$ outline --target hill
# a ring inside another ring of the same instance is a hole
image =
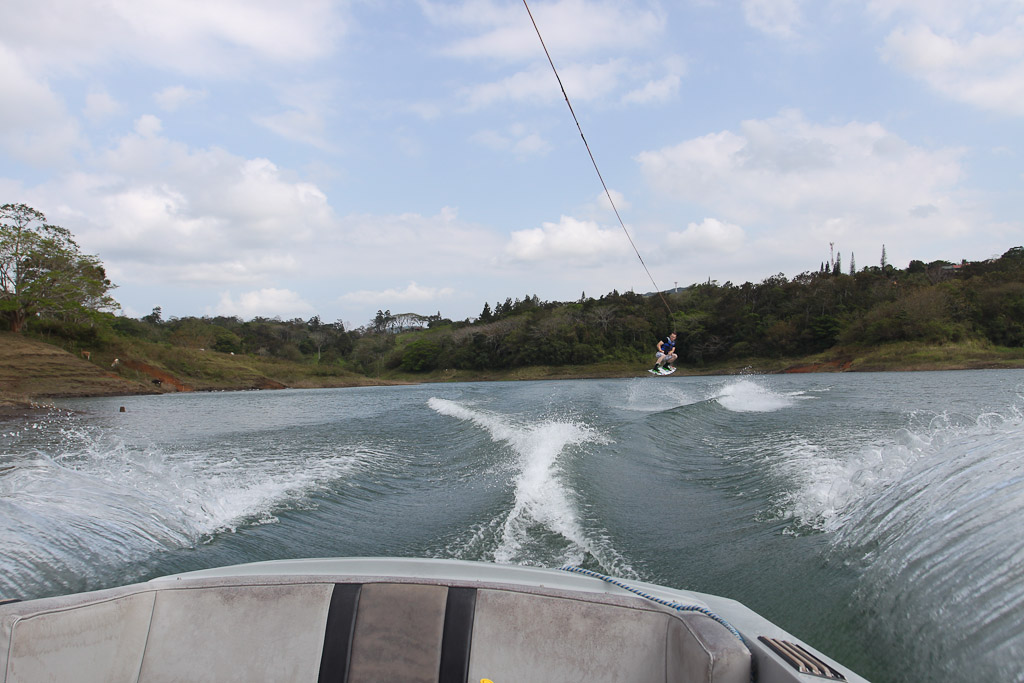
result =
[[[12,332],[0,332],[0,407],[17,409],[29,407],[35,402],[52,398],[149,394],[189,391],[272,389],[316,387],[336,387],[393,384],[398,382],[364,377],[335,368],[320,368],[306,364],[193,349],[184,349],[137,341],[129,345],[104,346],[94,351],[80,351],[75,355],[53,344]]]
[[[0,332],[0,416],[19,412],[47,399],[66,397],[107,396],[198,391],[346,387],[431,382],[540,380],[638,376],[645,370],[635,361],[610,361],[586,364],[481,370],[437,370],[429,372],[408,372],[398,368],[383,371],[383,376],[368,377],[331,365],[313,364],[137,341],[75,354],[40,340],[8,332]],[[904,342],[870,347],[835,349],[822,353],[784,359],[747,358],[706,364],[698,368],[681,366],[677,376],[701,374],[764,374],[806,372],[834,372],[1024,368],[1024,349],[1001,349],[974,342],[937,345]]]
[[[154,388],[136,380],[124,378],[114,372],[106,371],[82,357],[77,357],[58,347],[11,332],[0,332],[0,406],[29,406],[33,400],[61,397],[121,395],[147,393],[157,393]]]

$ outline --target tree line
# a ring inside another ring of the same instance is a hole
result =
[[[802,357],[838,346],[874,346],[902,340],[936,344],[971,340],[1002,347],[1024,347],[1024,247],[1012,247],[1000,257],[980,262],[911,261],[905,270],[892,266],[883,255],[880,265],[857,269],[851,253],[849,273],[844,273],[838,256],[790,279],[780,273],[756,283],[706,282],[655,296],[614,291],[594,299],[585,295],[572,302],[543,301],[534,294],[484,305],[478,317],[457,322],[435,314],[377,312],[373,320],[351,331],[340,321],[256,318],[246,321],[231,316],[163,318],[160,307],[138,319],[115,315],[118,306],[109,294],[113,288],[96,257],[81,254],[68,231],[45,223],[43,215],[23,205],[0,206],[0,312],[10,329],[100,346],[112,336],[229,353],[261,355],[300,362],[337,364],[370,375],[392,370],[416,373],[447,369],[481,370],[543,365],[583,365],[608,361],[647,362],[658,339],[674,329],[681,363],[695,365],[742,359]]]
[[[115,287],[106,276],[105,270],[97,257],[82,253],[68,229],[47,223],[44,214],[23,204],[6,204],[0,207],[0,317],[12,331],[19,332],[31,320],[55,320],[74,324],[95,323],[103,311],[115,310],[119,306],[109,293]]]
[[[551,303],[528,298],[499,304],[492,310],[487,304],[472,326],[447,326],[395,335],[382,364],[413,372],[445,368],[476,369],[589,363],[620,360],[643,362],[652,356],[656,340],[674,330],[681,363],[697,366],[713,362],[760,358],[802,357],[839,346],[868,347],[905,340],[937,345],[971,340],[1002,347],[1024,347],[1024,247],[1014,247],[998,258],[982,262],[911,261],[905,270],[886,263],[845,274],[834,266],[788,278],[781,274],[743,285],[711,281],[663,294],[668,306],[657,296],[613,292],[597,298],[582,296],[577,302]]]

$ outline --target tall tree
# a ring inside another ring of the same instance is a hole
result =
[[[488,323],[492,321],[494,317],[488,302],[485,302],[484,306],[479,317],[478,316],[478,321],[484,323]]]
[[[106,277],[105,270],[97,257],[81,253],[69,230],[46,222],[44,214],[24,204],[6,204],[0,207],[0,315],[14,332],[20,332],[31,316],[38,315],[66,320],[106,309],[115,309],[119,306],[108,293],[115,287]]]

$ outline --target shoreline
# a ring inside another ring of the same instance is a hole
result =
[[[533,366],[496,370],[436,370],[425,373],[407,373],[396,369],[371,377],[351,372],[340,366],[316,366],[184,348],[168,353],[162,348],[140,348],[116,358],[111,350],[73,353],[51,344],[3,331],[0,335],[0,420],[32,414],[53,407],[53,399],[148,395],[187,392],[344,388],[463,382],[497,382],[648,377],[645,357],[585,365]],[[781,358],[744,358],[698,366],[681,363],[673,377],[763,375],[817,373],[951,371],[1024,368],[1024,348],[995,347],[974,342],[936,346],[905,342],[873,347],[837,347],[812,356]]]
[[[81,386],[73,390],[14,396],[0,389],[0,419],[29,416],[38,412],[56,408],[51,401],[66,398],[95,398],[121,396],[161,395],[167,393],[206,393],[224,391],[275,391],[287,389],[321,389],[402,386],[434,384],[485,382],[552,381],[590,379],[624,379],[644,376],[641,368],[635,372],[621,370],[599,369],[586,370],[582,367],[575,367],[570,371],[561,369],[530,367],[491,373],[475,373],[417,378],[404,377],[382,378],[366,378],[362,381],[312,382],[307,379],[290,385],[275,381],[259,386],[213,387],[193,388],[183,391],[167,391],[155,392],[140,385],[138,390],[111,391],[108,387],[96,387],[94,391]],[[993,370],[1024,370],[1024,362],[983,360],[957,363],[908,363],[902,366],[872,367],[853,367],[854,360],[822,361],[796,364],[777,369],[759,369],[750,365],[709,368],[702,370],[680,367],[674,377],[743,376],[790,374],[817,374],[903,372],[931,372]]]

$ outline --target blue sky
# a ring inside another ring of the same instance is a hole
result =
[[[310,317],[362,326],[380,309],[467,318],[494,302],[530,295],[558,301],[619,291],[654,289],[609,206],[521,0],[464,1],[188,0],[7,0],[0,30],[0,203],[27,203],[74,232],[82,248],[103,260],[125,314],[138,317],[159,305],[166,316],[211,315]],[[661,289],[710,280],[739,283],[817,269],[834,248],[845,269],[879,264],[884,244],[889,262],[904,268],[910,259],[986,260],[1024,242],[1024,6],[1017,0],[683,0],[665,1],[531,0],[531,8],[629,233]]]

